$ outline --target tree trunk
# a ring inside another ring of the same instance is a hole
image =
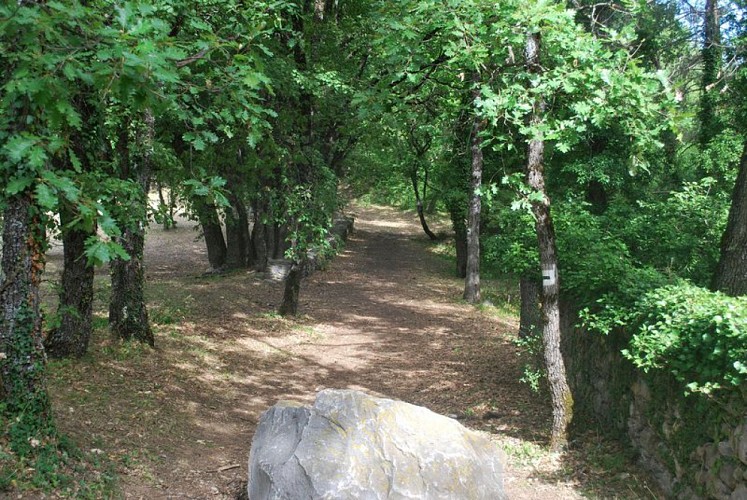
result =
[[[740,296],[747,295],[747,142],[744,147],[740,163],[739,170],[732,196],[732,202],[729,213],[728,221],[721,242],[721,253],[719,263],[713,278],[711,288],[731,296]]]
[[[26,193],[8,199],[4,213],[2,269],[5,278],[0,289],[0,399],[7,405],[5,411],[13,417],[14,425],[26,426],[30,429],[43,430],[52,424],[52,418],[44,379],[45,357],[42,340],[42,326],[39,289],[44,266],[43,241],[40,231],[41,225],[32,202],[32,194]]]
[[[296,315],[298,311],[299,299],[303,265],[302,263],[294,260],[289,273],[285,281],[285,284],[283,300],[278,312],[283,316]]]
[[[519,338],[527,338],[537,335],[541,332],[542,324],[542,319],[540,305],[540,285],[533,279],[527,276],[520,277],[520,295],[521,296]]]
[[[325,0],[314,0],[314,13],[315,17],[318,21],[322,21],[324,19],[325,7]]]
[[[526,176],[529,186],[536,192],[542,194],[542,201],[532,201],[532,211],[536,221],[535,225],[538,242],[543,279],[541,298],[542,327],[544,355],[553,408],[553,420],[550,447],[555,450],[561,449],[567,445],[567,435],[573,412],[573,398],[568,384],[564,362],[561,351],[558,262],[554,229],[550,211],[550,201],[546,193],[544,174],[544,140],[536,137],[529,140]],[[539,33],[532,33],[527,36],[526,59],[529,73],[541,74],[539,59],[541,41]],[[541,123],[545,109],[545,103],[541,97],[537,97],[530,119],[530,124],[535,127]]]
[[[78,228],[73,228],[62,233],[63,245],[64,265],[61,279],[58,310],[59,325],[48,334],[44,344],[47,354],[52,358],[79,357],[85,356],[92,331],[94,267],[88,264],[85,254],[85,241],[95,234],[95,229],[91,232]],[[69,209],[63,209],[60,216],[63,227],[71,223],[75,214]]]
[[[699,140],[703,148],[720,132],[720,124],[717,114],[716,107],[720,89],[718,84],[720,76],[722,54],[718,0],[706,0],[705,7],[704,41],[702,50],[703,68],[701,88],[701,99],[699,112],[701,125]]]
[[[482,180],[483,156],[480,134],[482,130],[482,121],[476,116],[473,124],[471,149],[472,155],[472,161],[467,232],[467,257],[465,287],[463,298],[470,303],[477,303],[481,302],[480,277],[480,233],[481,197],[479,192]],[[479,90],[475,90],[474,95],[475,99],[479,98]]]
[[[266,225],[262,221],[263,216],[266,209],[265,204],[259,202],[255,204],[253,214],[254,220],[251,237],[252,241],[253,255],[255,269],[260,272],[266,271],[268,262],[269,255],[267,245],[267,240]]]
[[[157,191],[159,198],[159,212],[161,212],[163,230],[167,231],[175,227],[174,214],[174,204],[172,190],[170,190],[168,203],[163,193],[163,185],[159,182],[157,186]]]
[[[125,340],[136,340],[154,346],[154,336],[149,324],[144,292],[145,278],[143,258],[145,233],[145,218],[135,221],[129,221],[118,241],[131,258],[127,260],[118,259],[112,262],[110,267],[112,286],[109,310],[109,325],[113,338]],[[140,190],[138,202],[142,204],[136,212],[146,213],[150,183],[151,160],[154,130],[154,117],[150,111],[145,111],[137,139],[139,149],[134,166],[130,161],[131,154],[127,132],[127,127],[123,127],[123,131],[119,139],[118,148],[121,173],[123,177],[137,180]]]
[[[109,311],[109,324],[113,337],[122,340],[136,340],[154,346],[154,337],[150,327],[144,293],[145,277],[143,263],[144,235],[144,227],[141,221],[136,228],[126,228],[119,242],[130,256],[128,261],[119,259],[112,262],[111,267],[112,288]]]
[[[422,227],[424,232],[430,239],[434,241],[438,239],[437,237],[430,229],[425,218],[423,203],[420,194],[418,186],[417,173],[417,167],[411,170],[410,177],[416,199],[416,203],[418,216]]]
[[[456,210],[452,207],[450,214],[455,237],[456,263],[456,276],[459,278],[466,278],[467,272],[467,229],[466,224],[462,216],[461,210]]]
[[[273,259],[280,259],[284,257],[285,250],[284,239],[284,235],[286,231],[285,226],[281,224],[276,223],[272,225],[271,234],[271,246],[272,250],[271,254]]]
[[[250,241],[248,226],[248,220],[246,207],[241,199],[234,194],[229,197],[231,205],[226,218],[226,255],[225,264],[228,269],[236,269],[246,267],[249,259],[248,252]]]
[[[206,245],[209,263],[213,271],[222,271],[226,262],[227,252],[227,248],[217,211],[215,206],[211,204],[204,204],[198,202],[198,216],[203,232],[203,234]]]

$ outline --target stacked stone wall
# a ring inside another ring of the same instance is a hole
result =
[[[576,327],[578,321],[572,306],[566,304],[563,308],[563,348],[576,406],[573,429],[596,427],[605,434],[626,439],[638,450],[641,463],[652,475],[668,496],[679,498],[708,498],[736,500],[747,500],[747,387],[736,388],[716,395],[685,394],[685,388],[665,372],[641,372],[622,356],[621,351],[628,345],[631,334],[621,329],[605,336]]]

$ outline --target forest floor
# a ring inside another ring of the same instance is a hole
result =
[[[49,382],[59,429],[73,439],[95,464],[88,472],[89,482],[116,477],[99,495],[133,499],[233,499],[244,488],[251,437],[261,413],[279,400],[313,401],[315,393],[324,388],[351,388],[420,405],[442,414],[458,416],[465,425],[488,433],[507,454],[506,489],[512,499],[657,498],[654,487],[634,465],[631,452],[588,431],[564,454],[547,453],[550,407],[547,395],[535,393],[520,380],[523,362],[512,342],[518,327],[513,310],[518,298],[513,285],[487,281],[484,290],[494,305],[472,306],[461,301],[463,281],[453,278],[452,262],[438,253],[444,245],[431,243],[420,229],[415,215],[384,207],[358,204],[348,209],[355,217],[355,229],[343,251],[323,270],[316,272],[302,283],[300,316],[287,320],[274,314],[282,296],[282,286],[250,270],[215,276],[204,274],[207,264],[203,243],[188,220],[169,232],[153,226],[147,238],[146,261],[150,313],[156,335],[156,350],[134,344],[111,343],[106,334],[106,301],[109,293],[107,272],[99,269],[96,280],[96,333],[85,360],[50,362]],[[50,252],[47,280],[57,280],[62,253],[54,247]],[[30,491],[13,493],[11,498],[39,498],[45,495]]]

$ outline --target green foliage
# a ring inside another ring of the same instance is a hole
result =
[[[286,258],[301,262],[312,248],[321,255],[331,252],[330,244],[327,240],[334,213],[339,207],[338,203],[336,177],[330,170],[323,167],[317,169],[317,174],[313,180],[313,184],[298,184],[290,188],[284,199],[285,205],[285,212],[281,220],[289,226],[287,239],[291,244],[286,252]]]
[[[365,180],[360,183],[366,185],[361,187],[361,191],[365,190],[361,197],[364,202],[367,201],[373,203],[395,206],[401,209],[412,209],[415,205],[415,198],[410,184],[403,178],[395,180],[390,178],[383,178],[376,185],[372,186]]]
[[[24,330],[33,329],[34,322],[30,312],[25,308],[18,313],[11,343],[4,345],[4,351],[0,360],[3,364],[4,388],[9,389],[0,405],[0,483],[0,490],[19,487],[46,490],[74,489],[74,481],[63,470],[69,462],[71,450],[70,443],[58,434],[52,417],[50,401],[46,393],[43,379],[45,366],[42,358],[36,351],[32,333]]]
[[[587,138],[589,131],[608,127],[614,124],[620,125],[632,144],[629,170],[634,171],[645,166],[641,152],[657,144],[658,131],[667,125],[658,114],[663,102],[667,102],[664,77],[647,71],[627,52],[633,36],[630,27],[597,38],[575,21],[575,13],[561,5],[542,2],[517,4],[501,22],[494,24],[492,34],[499,46],[512,49],[514,53],[522,53],[526,32],[539,31],[542,36],[543,51],[542,64],[544,69],[542,75],[531,74],[522,66],[501,73],[492,87],[481,87],[483,96],[477,103],[478,111],[496,127],[504,123],[511,123],[524,138],[540,138],[553,143],[558,152],[566,153]],[[554,103],[535,126],[527,126],[527,118],[539,96]],[[509,150],[515,147],[513,136],[498,132],[492,140],[495,147]],[[517,34],[516,26],[523,26],[525,31]]]
[[[612,288],[606,291],[590,302],[580,303],[581,310],[579,314],[582,325],[590,331],[607,335],[611,333],[618,328],[625,328],[630,324],[631,316],[631,306],[644,294],[658,287],[666,285],[674,281],[651,267],[636,267],[631,265],[627,267]]]
[[[10,417],[3,403],[0,403],[0,480],[0,492],[24,491],[39,495],[43,492],[78,498],[110,498],[115,494],[116,478],[113,465],[106,458],[99,455],[83,453],[66,437],[58,434],[52,426],[46,429],[34,428],[34,424],[18,416]]]
[[[554,213],[558,238],[558,248],[561,272],[561,285],[564,291],[584,305],[588,305],[604,295],[626,288],[628,284],[632,284],[640,277],[626,244],[612,232],[616,228],[605,225],[604,220],[589,213],[584,204],[577,202],[556,204]]]
[[[520,381],[528,385],[535,393],[539,392],[543,386],[547,376],[547,372],[543,357],[543,348],[541,332],[534,332],[534,334],[524,337],[517,337],[511,341],[517,348],[519,357],[525,358]]]
[[[110,240],[103,240],[95,236],[90,236],[86,242],[85,255],[88,260],[89,265],[94,265],[99,266],[112,261],[112,260],[119,259],[127,261],[131,258],[120,244]]]
[[[690,391],[709,393],[717,389],[733,388],[747,382],[747,298],[733,298],[687,284],[659,288],[647,294],[636,304],[633,319],[638,328],[625,355],[645,372],[653,369],[664,370],[670,373]]]
[[[590,214],[584,202],[569,201],[553,205],[553,214],[556,225],[562,291],[565,297],[572,298],[579,309],[584,309],[582,316],[585,326],[606,333],[613,327],[625,324],[628,305],[634,302],[644,293],[667,283],[667,277],[651,267],[639,264],[632,258],[625,242],[616,234],[620,232],[619,227],[610,224],[610,220]],[[490,226],[493,234],[484,238],[483,256],[486,266],[500,271],[533,275],[540,272],[534,232],[534,220],[528,212],[504,208],[495,214]]]
[[[728,129],[717,135],[707,143],[706,148],[690,151],[683,155],[681,168],[685,173],[697,178],[704,175],[717,181],[715,186],[723,188],[732,186],[735,178],[739,161],[743,147],[743,140],[738,130]],[[718,183],[724,183],[720,187]]]
[[[698,182],[685,182],[680,189],[673,191],[663,200],[638,202],[636,207],[615,207],[615,211],[622,208],[621,213],[614,215],[622,219],[618,224],[623,238],[635,252],[635,257],[667,273],[690,279],[701,286],[708,284],[719,257],[718,245],[726,223],[729,200],[725,193],[716,189],[716,179],[706,176]]]
[[[212,205],[218,208],[225,208],[230,206],[225,190],[226,180],[218,176],[211,176],[204,179],[190,179],[183,182],[184,193],[187,199],[200,198],[202,204]]]
[[[534,220],[528,211],[519,211],[503,207],[494,214],[490,222],[488,234],[482,237],[483,246],[481,255],[485,268],[502,273],[514,273],[518,275],[533,274],[539,273],[539,256],[536,246],[536,236],[534,232]]]

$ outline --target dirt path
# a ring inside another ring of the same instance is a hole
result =
[[[151,230],[146,253],[152,321],[156,324],[158,350],[110,344],[103,329],[97,331],[89,358],[80,363],[52,363],[51,390],[61,428],[88,449],[107,455],[117,465],[125,498],[234,498],[245,480],[247,457],[254,428],[261,413],[281,398],[309,402],[322,387],[351,388],[423,405],[439,413],[459,416],[467,425],[490,433],[509,454],[506,486],[511,498],[579,498],[585,480],[597,473],[590,466],[582,468],[542,451],[548,423],[547,403],[519,382],[520,364],[510,340],[517,328],[513,318],[499,315],[494,308],[476,308],[460,302],[462,281],[453,278],[449,262],[436,254],[411,215],[380,207],[355,207],[356,229],[343,252],[325,269],[303,282],[300,317],[289,321],[273,314],[282,294],[282,286],[245,271],[221,277],[202,277],[205,260],[203,245],[185,224],[176,231]],[[105,326],[106,275],[99,272],[99,321]],[[629,473],[619,481],[631,482]]]

